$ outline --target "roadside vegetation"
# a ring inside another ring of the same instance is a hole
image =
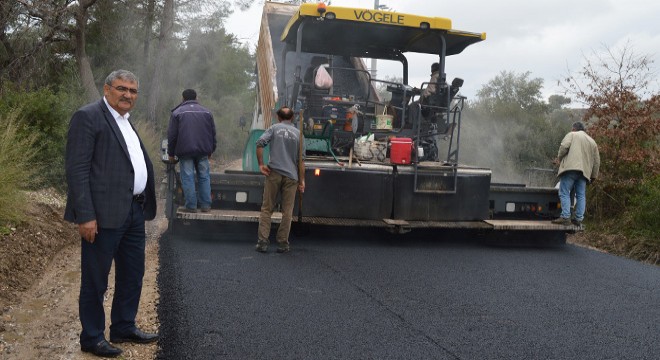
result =
[[[201,103],[213,111],[218,131],[218,149],[212,159],[221,164],[240,158],[248,130],[239,125],[239,118],[250,119],[257,85],[254,76],[255,54],[225,29],[223,23],[236,6],[247,7],[251,2],[182,2],[173,0],[137,2],[88,0],[75,2],[34,1],[29,3],[12,1],[0,7],[0,126],[0,217],[0,234],[10,232],[25,216],[23,190],[53,188],[64,193],[64,150],[69,117],[80,105],[100,99],[104,79],[110,71],[121,68],[135,72],[140,79],[140,96],[130,118],[144,142],[157,169],[161,169],[160,144],[165,135],[171,109],[181,101],[181,91],[186,88],[196,88]],[[615,253],[656,264],[660,263],[660,161],[660,95],[650,82],[655,80],[652,58],[635,53],[630,45],[617,49],[603,49],[585,57],[583,68],[562,77],[565,93],[542,97],[544,79],[534,78],[530,72],[505,70],[482,86],[475,99],[469,99],[462,123],[460,162],[493,168],[495,181],[529,181],[540,177],[545,186],[556,181],[553,165],[559,143],[574,121],[583,120],[600,147],[602,161],[600,178],[588,188],[586,229],[593,246]]]
[[[0,235],[5,235],[9,233],[11,224],[20,223],[26,211],[26,193],[20,190],[28,187],[36,182],[40,168],[34,161],[40,150],[36,136],[25,131],[20,122],[16,111],[5,115],[0,115],[0,128],[5,129],[0,135],[0,179]]]
[[[531,78],[530,72],[520,73],[504,71],[481,88],[476,99],[468,104],[464,117],[464,131],[461,136],[463,161],[493,168],[494,181],[528,182],[535,173],[553,174],[544,181],[557,181],[555,168],[552,164],[563,136],[570,131],[572,122],[580,120],[586,124],[588,132],[598,143],[601,156],[600,177],[587,189],[587,209],[585,222],[590,245],[603,250],[654,264],[660,264],[660,211],[656,208],[660,201],[660,95],[654,83],[653,60],[647,55],[636,54],[629,43],[618,49],[603,48],[584,58],[584,65],[580,70],[567,74],[560,82],[566,91],[562,94],[552,95],[547,102],[541,96],[543,79]]]
[[[604,239],[612,239],[599,245],[609,251],[616,249],[626,255],[656,264],[660,263],[660,213],[657,208],[660,198],[660,94],[650,90],[657,77],[652,69],[653,61],[648,55],[635,54],[630,43],[615,51],[607,48],[595,53],[580,71],[566,78],[565,85],[568,93],[587,107],[584,118],[590,132],[599,145],[602,160],[601,175],[588,194],[588,210],[592,221]]]

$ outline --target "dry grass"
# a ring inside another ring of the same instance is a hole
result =
[[[19,118],[15,113],[4,117],[0,117],[0,128],[6,129],[0,135],[0,181],[0,232],[7,229],[8,225],[21,222],[24,217],[27,202],[24,192],[20,191],[28,188],[35,180],[40,170],[38,164],[34,161],[39,149],[36,145],[37,136],[33,135],[21,136]]]
[[[587,232],[578,233],[571,236],[570,241],[576,244],[600,250],[611,254],[628,258],[654,265],[660,265],[660,248],[656,245],[658,241],[654,239],[634,238],[630,238],[622,234],[606,233],[598,231],[585,231]]]

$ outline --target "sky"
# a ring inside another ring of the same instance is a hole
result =
[[[452,1],[442,0],[379,0],[380,4],[400,13],[450,18],[454,29],[478,33],[486,32],[486,40],[470,46],[460,54],[447,58],[446,70],[448,82],[456,76],[466,80],[460,94],[473,99],[479,89],[503,71],[519,74],[530,72],[530,78],[542,78],[544,82],[543,97],[561,93],[563,89],[556,82],[570,73],[577,73],[585,63],[585,58],[593,58],[593,52],[601,52],[607,48],[615,51],[628,44],[636,55],[646,55],[654,61],[652,71],[657,72],[660,58],[660,1],[644,0],[609,1],[599,0],[556,0],[552,2],[512,0],[493,1],[475,0]],[[226,28],[254,50],[257,41],[263,1],[257,1],[247,12],[238,10],[226,21]],[[429,55],[407,56],[410,66],[410,84],[417,87],[429,79],[431,63],[438,59]],[[330,5],[373,9],[375,0],[332,0]],[[379,61],[377,66],[378,77],[399,75],[400,65]],[[659,89],[657,79],[653,85]]]

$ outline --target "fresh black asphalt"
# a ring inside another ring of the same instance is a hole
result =
[[[292,253],[276,254],[273,243],[268,254],[255,253],[256,225],[202,228],[193,224],[187,227],[177,225],[176,234],[167,234],[161,239],[159,283],[160,359],[658,359],[660,352],[660,268],[571,245],[548,247],[494,247],[454,234],[422,230],[392,238],[378,229],[314,228],[308,237],[291,237]]]

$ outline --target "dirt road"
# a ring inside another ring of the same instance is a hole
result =
[[[44,272],[27,291],[20,292],[5,308],[0,323],[0,358],[9,360],[40,359],[98,359],[81,351],[78,339],[80,330],[78,315],[78,297],[80,285],[80,247],[77,239],[73,239],[58,252],[54,253]],[[146,269],[140,306],[136,321],[140,328],[149,332],[157,332],[159,325],[157,315],[157,308],[159,296],[157,287],[158,263],[158,239],[167,227],[167,221],[160,211],[156,219],[147,223]],[[158,344],[141,345],[121,344],[125,359],[154,359]],[[114,270],[113,268],[105,299],[106,323],[110,324],[109,316],[114,288]],[[60,221],[61,215],[49,217],[50,221]],[[54,206],[55,212],[63,211],[60,203]],[[66,236],[76,235],[71,231],[63,231]],[[62,220],[62,226],[74,228]],[[105,338],[109,338],[108,330]]]

